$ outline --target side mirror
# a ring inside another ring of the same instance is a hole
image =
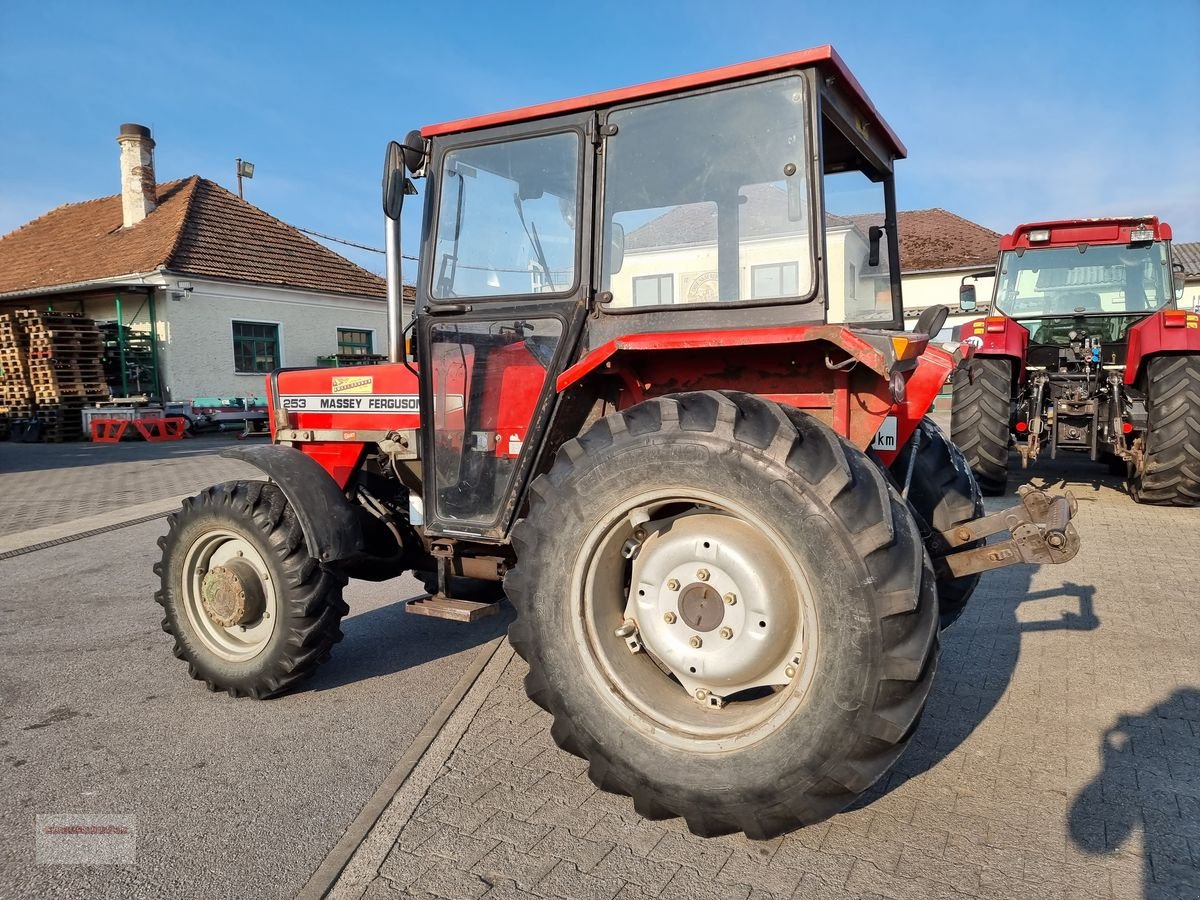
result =
[[[878,266],[880,262],[880,243],[885,230],[881,226],[873,225],[868,228],[869,250],[868,265],[872,267]]]
[[[397,141],[390,141],[387,147],[382,184],[382,203],[384,215],[390,219],[398,219],[401,215],[406,189],[406,173],[404,149]]]
[[[610,225],[609,260],[609,274],[615,274],[622,268],[625,249],[625,234],[623,226],[613,221]]]
[[[1173,285],[1174,295],[1176,300],[1182,300],[1185,292],[1186,284],[1185,275],[1183,271],[1173,271]]]
[[[406,168],[411,173],[419,174],[423,168],[426,158],[425,143],[419,130],[414,129],[407,134],[401,146],[401,151]]]
[[[965,312],[970,312],[977,309],[976,289],[974,284],[961,284],[959,290],[959,309]]]

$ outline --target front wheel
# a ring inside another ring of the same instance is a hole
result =
[[[1200,355],[1153,357],[1146,364],[1146,385],[1148,421],[1143,455],[1130,478],[1131,494],[1138,503],[1184,506],[1194,506],[1200,503]]]
[[[867,457],[807,415],[749,395],[703,391],[654,399],[600,420],[584,435],[563,445],[551,470],[533,484],[528,512],[513,534],[519,558],[504,583],[518,614],[509,638],[531,667],[525,683],[530,697],[554,715],[552,734],[559,746],[588,760],[591,780],[603,790],[630,795],[638,812],[653,819],[683,816],[692,831],[703,836],[737,832],[763,839],[825,818],[843,808],[887,771],[907,744],[926,701],[936,667],[938,620],[932,570],[910,511]]]
[[[282,491],[274,483],[241,481],[214,486],[185,501],[181,510],[169,517],[169,532],[159,540],[163,558],[154,567],[162,583],[154,598],[164,609],[163,630],[174,637],[174,655],[187,662],[189,673],[214,691],[223,690],[233,696],[270,697],[297,683],[327,658],[333,645],[341,639],[340,621],[348,609],[341,595],[346,579],[322,568],[309,552],[300,526]]]

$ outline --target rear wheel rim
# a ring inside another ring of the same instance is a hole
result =
[[[801,707],[813,680],[818,654],[816,606],[811,582],[784,540],[742,505],[714,493],[681,487],[641,493],[607,513],[587,534],[577,558],[571,584],[571,625],[585,671],[606,703],[631,727],[670,748],[715,753],[750,745],[773,733]],[[656,553],[654,524],[665,520],[686,525],[695,532],[697,558],[689,560],[676,543],[659,559],[640,555]],[[724,691],[757,681],[773,683],[727,694],[723,707],[713,703]],[[633,562],[626,556],[640,529],[647,530]],[[690,658],[716,662],[691,672]],[[716,537],[709,549],[702,538],[707,530]],[[713,593],[723,604],[713,617]],[[730,533],[741,532],[732,553]],[[764,589],[763,570],[770,572],[769,588]],[[628,633],[630,620],[638,626],[633,636]],[[652,576],[634,581],[638,573]]]
[[[278,618],[279,604],[275,584],[264,556],[248,539],[232,530],[219,529],[207,532],[193,543],[185,556],[182,579],[183,607],[192,630],[206,650],[229,662],[245,662],[259,655],[267,646],[273,636]],[[205,579],[215,569],[224,567],[235,570],[241,577],[256,577],[258,582],[247,586],[261,593],[261,613],[243,623],[226,626],[217,623],[205,605]]]

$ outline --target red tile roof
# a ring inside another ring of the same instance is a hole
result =
[[[158,185],[158,205],[141,223],[122,229],[121,197],[116,195],[59,207],[0,238],[0,295],[166,270],[175,273],[305,289],[319,292],[383,298],[386,292],[385,280],[360,267],[207,179],[196,176]]]
[[[946,269],[976,266],[985,267],[994,265],[998,255],[1000,234],[941,208],[897,212],[900,241],[901,270],[905,272]],[[864,230],[872,224],[882,224],[882,213],[846,216]]]
[[[1186,276],[1190,277],[1200,275],[1200,242],[1173,243],[1173,262],[1177,263],[1182,265]]]

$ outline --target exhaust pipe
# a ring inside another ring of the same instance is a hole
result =
[[[403,338],[403,303],[401,240],[401,226],[399,218],[385,217],[386,226],[385,245],[386,260],[388,361],[394,363],[406,361]]]

